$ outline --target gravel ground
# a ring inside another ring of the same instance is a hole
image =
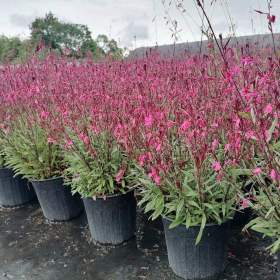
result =
[[[49,224],[44,218],[37,203],[19,209],[9,210],[0,208],[0,280],[94,280],[130,280],[134,279],[161,280],[171,280],[180,279],[174,275],[168,265],[167,255],[161,223],[158,221],[151,223],[142,214],[138,215],[137,237],[122,245],[115,247],[102,247],[92,244],[85,215],[66,223]],[[219,280],[276,280],[276,258],[269,256],[265,249],[268,244],[267,241],[256,235],[240,234],[241,226],[235,225],[231,232],[231,239],[229,247],[226,270]]]

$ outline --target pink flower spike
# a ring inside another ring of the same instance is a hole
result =
[[[153,119],[152,115],[149,115],[145,117],[145,122],[144,122],[146,127],[151,127],[153,123]]]
[[[222,167],[221,166],[220,162],[217,161],[212,164],[212,168],[217,172],[221,170]]]
[[[141,167],[143,167],[145,163],[146,159],[146,155],[144,154],[143,154],[139,156],[138,161]]]
[[[156,175],[154,178],[155,183],[158,185],[160,185],[161,180],[160,176]]]
[[[271,104],[270,104],[266,105],[266,106],[264,110],[264,113],[267,114],[271,114],[273,110],[273,108]]]
[[[262,173],[262,172],[261,168],[258,167],[256,168],[252,171],[255,176],[256,176]]]
[[[226,144],[224,148],[224,150],[225,152],[230,150],[230,144]]]
[[[156,147],[156,151],[159,152],[160,152],[161,148],[161,143],[158,143]]]
[[[120,183],[123,178],[125,172],[125,168],[124,170],[123,168],[119,170],[115,178],[117,183]]]
[[[48,144],[54,144],[56,141],[51,137],[50,136],[47,140]]]
[[[219,144],[219,141],[216,139],[214,139],[212,143],[212,150],[214,151],[218,148]]]
[[[187,120],[183,122],[180,128],[180,130],[185,131],[189,128],[190,128],[191,124],[190,121]]]
[[[242,204],[241,205],[242,209],[245,209],[249,207],[249,202],[251,202],[247,199],[242,199]]]
[[[268,18],[269,23],[275,23],[276,19],[276,16],[274,15],[267,15],[267,20]]]
[[[277,175],[275,170],[273,168],[270,173],[270,176],[273,181],[275,181],[277,179]]]

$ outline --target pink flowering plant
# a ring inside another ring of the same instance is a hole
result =
[[[196,241],[200,240],[207,223],[221,224],[232,218],[236,210],[250,206],[260,213],[258,219],[251,224],[252,228],[279,239],[279,234],[275,230],[279,221],[278,208],[280,171],[279,164],[279,62],[269,51],[246,48],[221,48],[222,56],[217,56],[213,49],[207,55],[168,60],[156,54],[143,59],[114,62],[95,63],[91,61],[75,62],[49,55],[43,60],[33,58],[26,64],[15,66],[5,66],[0,72],[0,145],[7,164],[15,169],[17,173],[32,179],[44,179],[64,175],[67,183],[84,197],[102,197],[126,192],[137,186],[141,196],[140,205],[155,218],[162,216],[172,220],[171,228],[180,225],[201,227]],[[251,191],[244,187],[246,179]]]
[[[68,166],[64,174],[66,183],[70,185],[73,193],[78,193],[83,197],[88,198],[105,197],[111,195],[125,193],[131,188],[129,171],[130,167],[130,162],[120,145],[115,140],[109,133],[101,132],[97,134],[90,131],[86,133],[81,133],[77,134],[71,133],[68,134],[69,138],[65,146],[65,156]]]
[[[239,177],[245,171],[240,169],[238,165],[243,149],[238,137],[230,133],[233,129],[232,122],[228,121],[228,112],[227,107],[231,101],[222,93],[221,77],[214,76],[210,77],[211,70],[211,58],[203,60],[191,59],[183,61],[161,60],[154,58],[154,60],[137,62],[137,77],[131,77],[131,88],[128,101],[121,98],[126,92],[118,92],[118,98],[125,101],[123,107],[128,109],[123,111],[117,127],[117,139],[125,148],[130,157],[135,159],[137,163],[134,172],[137,176],[139,190],[142,198],[140,202],[146,212],[150,212],[152,219],[163,216],[172,220],[171,228],[182,224],[187,227],[200,226],[200,231],[197,237],[197,244],[200,240],[204,229],[207,223],[222,224],[233,217],[241,196],[241,184]],[[209,73],[203,69],[208,66]]]
[[[11,130],[7,136],[6,134],[3,142],[4,146],[5,162],[6,165],[14,170],[16,175],[20,175],[31,180],[43,180],[61,176],[64,168],[64,165],[62,153],[60,146],[56,143],[51,142],[45,130],[37,124],[28,125],[25,121],[19,121],[19,120],[11,126]]]
[[[43,180],[61,176],[65,166],[58,138],[61,134],[55,122],[57,116],[55,112],[51,113],[54,108],[52,97],[49,93],[51,83],[53,80],[53,66],[51,61],[42,61],[35,59],[23,65],[17,67],[11,66],[7,66],[1,74],[2,76],[1,80],[9,80],[9,84],[0,84],[3,92],[5,93],[1,96],[3,100],[2,113],[2,129],[0,129],[0,135],[2,151],[5,156],[5,164],[14,170],[16,175],[20,175],[31,180]]]

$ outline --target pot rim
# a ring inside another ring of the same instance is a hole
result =
[[[131,188],[126,192],[124,193],[119,193],[111,195],[97,196],[96,195],[96,200],[104,200],[104,197],[106,197],[106,199],[110,199],[115,197],[119,197],[123,195],[125,195],[135,190],[137,188],[135,187]],[[82,197],[82,199],[95,200],[93,197]]]
[[[54,177],[46,179],[42,179],[38,180],[31,179],[29,180],[32,184],[34,182],[35,183],[44,182],[53,181],[61,179],[63,180],[63,176],[57,176],[59,177]]]
[[[13,169],[8,167],[0,167],[0,171],[5,170],[12,170],[13,172]]]
[[[205,227],[220,226],[228,224],[231,220],[232,219],[229,219],[225,221],[220,224],[212,223],[206,223]],[[164,219],[170,222],[173,222],[173,220],[163,215],[161,215],[162,219]],[[199,224],[199,225],[191,226],[188,228],[200,228],[201,225]],[[185,224],[180,224],[177,226],[182,226],[186,228]]]

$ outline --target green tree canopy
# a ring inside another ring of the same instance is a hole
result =
[[[12,62],[19,63],[24,61],[35,52],[44,47],[47,50],[53,50],[62,55],[79,58],[83,58],[90,54],[95,59],[101,59],[108,56],[114,59],[119,59],[123,58],[123,49],[120,48],[115,40],[109,38],[105,35],[98,35],[96,39],[93,39],[89,28],[85,25],[65,22],[61,21],[53,14],[50,12],[43,17],[36,18],[30,25],[31,35],[30,39],[22,40],[17,37],[12,37],[0,36],[0,63]]]

